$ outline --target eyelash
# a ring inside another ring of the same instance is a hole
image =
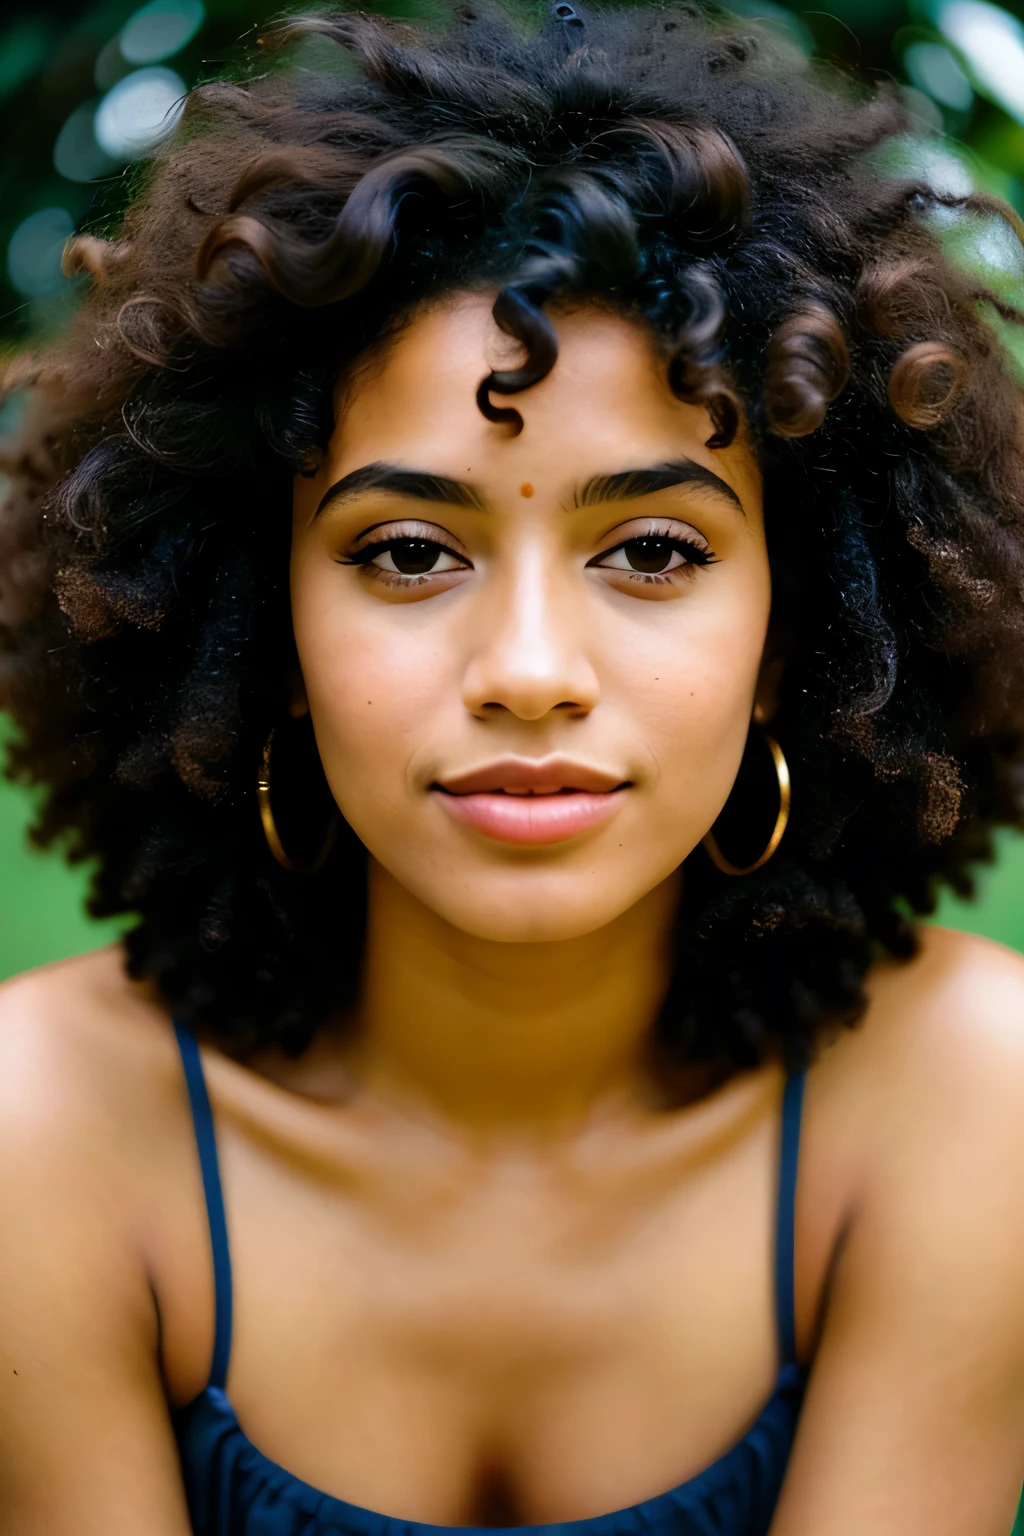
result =
[[[693,579],[698,569],[718,561],[711,547],[673,534],[669,528],[652,528],[644,532],[636,534],[603,551],[586,564],[593,568],[602,568],[601,562],[633,543],[645,540],[664,542],[684,557],[684,564],[662,573],[615,569],[615,576],[647,585],[671,584],[676,579]],[[385,570],[373,564],[377,557],[399,545],[415,542],[440,551],[463,563],[461,569],[473,568],[454,548],[440,541],[411,533],[397,534],[371,542],[347,557],[338,560],[339,564],[364,568],[369,577],[389,587],[409,590],[428,583],[442,572],[428,572],[418,575],[409,575]]]

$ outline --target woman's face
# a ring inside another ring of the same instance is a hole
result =
[[[756,692],[769,614],[770,588],[757,461],[743,440],[721,451],[703,446],[713,430],[705,410],[679,402],[667,386],[664,363],[643,327],[590,306],[554,317],[561,351],[549,377],[509,401],[524,418],[521,435],[487,421],[475,405],[475,388],[509,346],[490,318],[491,298],[467,294],[419,314],[346,396],[326,460],[315,478],[296,480],[291,585],[295,633],[306,694],[326,775],[342,813],[376,860],[421,902],[462,931],[503,941],[570,938],[606,925],[672,874],[710,828],[728,796],[743,750]]]

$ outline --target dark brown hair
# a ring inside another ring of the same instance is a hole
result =
[[[1024,460],[1019,389],[989,317],[1024,318],[944,259],[933,217],[1016,216],[980,195],[957,200],[878,170],[877,151],[911,130],[896,92],[830,77],[756,25],[688,4],[557,15],[538,26],[527,13],[462,3],[429,32],[358,13],[296,19],[267,34],[249,70],[196,88],[118,228],[84,232],[67,258],[92,281],[79,317],[58,344],[7,369],[24,411],[5,458],[12,489],[0,528],[0,683],[20,730],[11,772],[47,789],[35,839],[97,862],[91,910],[138,914],[126,941],[131,974],[153,978],[171,1007],[233,1050],[274,1039],[297,1051],[356,984],[364,891],[364,851],[347,836],[308,881],[279,869],[263,843],[255,800],[256,765],[269,729],[284,720],[287,670],[294,663],[286,585],[290,481],[316,463],[332,433],[337,378],[434,295],[491,287],[497,321],[525,345],[523,365],[480,381],[480,410],[516,431],[514,396],[558,364],[550,304],[589,296],[620,307],[658,337],[672,389],[709,409],[716,446],[746,417],[763,466],[776,634],[789,652],[776,732],[793,771],[793,819],[778,854],[755,875],[730,881],[698,849],[688,862],[674,976],[660,1026],[671,1051],[747,1064],[774,1050],[798,1060],[826,1022],[857,1017],[865,968],[878,951],[911,952],[910,916],[929,910],[942,880],[963,891],[996,823],[1019,822],[1024,788]],[[752,824],[717,829],[750,861],[775,811],[745,768],[734,803]],[[310,786],[320,773],[308,740],[298,778]]]

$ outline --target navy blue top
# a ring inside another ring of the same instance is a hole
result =
[[[767,1536],[795,1434],[805,1378],[796,1358],[793,1293],[794,1211],[803,1087],[803,1074],[789,1077],[783,1099],[775,1258],[776,1312],[780,1368],[772,1395],[750,1429],[737,1444],[699,1474],[667,1492],[623,1509],[589,1519],[501,1529],[439,1526],[382,1515],[321,1492],[264,1456],[244,1434],[225,1391],[231,1343],[232,1291],[229,1248],[212,1115],[196,1040],[187,1030],[175,1024],[196,1132],[211,1235],[215,1283],[215,1337],[210,1377],[206,1388],[174,1417],[194,1536],[454,1536],[572,1536]]]

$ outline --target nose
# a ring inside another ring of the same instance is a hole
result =
[[[584,716],[599,702],[599,681],[587,649],[587,628],[584,595],[573,590],[573,581],[555,571],[539,549],[524,554],[492,591],[482,591],[474,629],[479,641],[464,672],[463,701],[472,713],[483,718],[501,709],[525,721],[539,721],[555,709]]]

